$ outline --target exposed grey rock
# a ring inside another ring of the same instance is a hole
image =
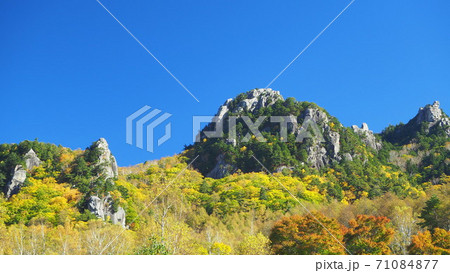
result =
[[[231,174],[232,174],[236,171],[236,167],[232,165],[225,162],[224,157],[221,153],[216,159],[216,164],[214,168],[205,176],[209,177],[219,179]]]
[[[350,153],[347,153],[343,154],[343,156],[344,160],[349,161],[353,161],[353,158],[351,154]]]
[[[335,158],[338,157],[338,154],[340,150],[340,134],[337,132],[331,131],[329,132],[328,132],[330,139],[330,146],[331,144],[333,154],[331,155]]]
[[[294,169],[294,167],[290,167],[285,165],[278,167],[275,172],[278,173],[284,172],[282,171],[286,169],[288,169],[286,170],[293,171]]]
[[[330,121],[326,112],[312,105],[301,113],[299,118],[304,121],[308,120],[314,124],[314,128],[318,130],[319,135],[314,131],[312,139],[306,141],[307,145],[306,149],[307,153],[307,162],[312,166],[318,168],[324,167],[332,162],[341,160],[340,154],[340,134],[329,125]],[[279,91],[275,91],[271,89],[253,89],[244,94],[239,96],[239,102],[229,98],[219,109],[216,115],[216,122],[223,122],[229,113],[235,113],[250,112],[256,114],[260,108],[272,106],[277,100],[284,100]],[[223,156],[219,156],[216,160],[216,165],[206,176],[217,178],[221,178],[236,171],[236,166],[231,166],[224,161]],[[301,130],[309,129],[309,124],[303,128],[302,124],[288,122],[288,134],[298,134]],[[236,139],[227,143],[237,146]],[[261,131],[268,131],[271,129],[266,126]]]
[[[104,220],[105,218],[106,213],[104,212],[106,211],[105,206],[105,202],[97,196],[91,196],[88,200],[88,210],[95,215],[95,216]]]
[[[329,164],[330,161],[328,155],[327,157],[327,152],[325,148],[317,145],[312,146],[308,147],[307,151],[308,157],[308,163],[309,163],[314,167],[318,169],[324,167]]]
[[[31,170],[32,168],[37,167],[41,164],[41,161],[37,156],[33,149],[31,149],[25,154],[24,159],[25,157],[26,168],[27,170]]]
[[[416,122],[416,124],[420,124],[423,122],[429,122],[434,124],[435,123],[441,120],[443,116],[442,114],[442,110],[440,108],[440,104],[437,100],[431,105],[426,105],[425,107],[421,107],[418,112],[418,113],[415,118]]]
[[[235,99],[231,99],[226,100],[224,104],[220,106],[217,113],[215,122],[219,123],[224,121],[230,112],[233,113],[240,113],[244,111],[250,112],[254,112],[263,107],[268,107],[272,105],[279,100],[284,100],[279,91],[275,91],[269,88],[263,88],[259,89],[254,89],[249,91],[245,93],[245,98],[232,108],[232,105]],[[219,155],[216,159],[216,165],[206,176],[215,178],[217,179],[222,178],[233,173],[237,170],[236,167],[229,164],[225,162],[223,155]],[[226,143],[236,146],[237,142],[236,139],[229,139]]]
[[[313,121],[316,126],[322,135],[324,143],[319,142],[319,136],[315,136],[311,143],[313,143],[307,149],[308,159],[308,163],[317,168],[321,168],[329,164],[334,160],[340,160],[339,154],[340,150],[340,134],[337,132],[332,130],[329,125],[329,120],[327,114],[323,111],[317,108],[313,107],[308,107],[301,115],[301,117],[304,121],[309,120]]]
[[[382,148],[382,143],[376,139],[376,138],[372,131],[371,131],[366,123],[365,124],[364,122],[360,128],[358,126],[354,125],[351,127],[354,132],[362,137],[362,141],[369,147],[378,151]]]
[[[12,176],[11,180],[7,183],[5,191],[6,193],[6,198],[10,198],[12,195],[17,194],[22,186],[26,179],[27,171],[39,166],[41,164],[41,160],[37,156],[33,149],[30,149],[25,155],[24,157],[26,168],[25,170],[22,165],[16,165],[12,172]]]
[[[228,108],[230,104],[233,99],[229,98],[231,99],[227,99],[225,103],[221,106],[220,106],[218,111],[216,115],[219,121],[223,120],[224,116],[225,117],[229,110],[229,108]]]
[[[118,175],[118,168],[116,160],[114,156],[112,155],[107,142],[104,138],[101,138],[93,144],[93,148],[98,148],[101,152],[100,156],[99,157],[99,163],[103,168],[103,173],[105,176],[105,178],[116,178]]]
[[[125,210],[120,206],[116,212],[114,212],[111,203],[111,197],[107,196],[103,198],[99,198],[98,196],[91,196],[88,200],[88,210],[94,214],[97,217],[103,220],[107,220],[109,218],[113,224],[119,224],[123,227],[125,227],[125,223],[126,215]]]
[[[243,100],[239,102],[237,106],[230,110],[231,105],[234,100],[230,98],[220,107],[216,115],[218,119],[217,122],[223,121],[221,120],[228,115],[228,112],[237,113],[244,111],[253,112],[263,107],[271,106],[278,100],[284,100],[279,91],[275,91],[269,88],[262,88],[260,89],[254,89],[247,92],[246,96]]]
[[[26,179],[26,170],[21,166],[23,165],[17,165],[14,169],[12,174],[12,178],[8,183],[6,186],[6,198],[10,198],[12,195],[17,194],[22,186]]]
[[[110,219],[113,224],[119,224],[125,228],[125,210],[120,206],[115,213],[112,206],[112,199],[109,194],[102,198],[95,196],[90,196],[87,203],[88,210],[90,211],[99,218],[105,220]],[[101,138],[93,144],[91,148],[95,149],[99,149],[101,153],[100,153],[98,161],[98,165],[102,167],[102,172],[105,179],[112,179],[117,178],[118,174],[118,168],[117,163],[115,158],[110,151],[109,146],[107,142],[104,138]]]
[[[251,90],[246,93],[247,97],[238,104],[238,108],[233,110],[233,112],[241,112],[243,109],[249,112],[253,112],[263,107],[267,107],[273,105],[277,100],[281,99],[283,100],[282,96],[281,96],[279,91],[275,91],[269,88],[263,88],[259,89],[255,89]]]
[[[411,120],[417,125],[421,125],[423,121],[428,123],[428,129],[436,125],[437,126],[444,127],[448,138],[450,135],[450,121],[449,117],[445,115],[440,107],[439,101],[435,101],[432,105],[428,105],[420,108],[417,115]]]
[[[110,215],[110,218],[113,224],[119,224],[123,227],[125,227],[126,215],[125,210],[121,207],[120,206],[116,212]]]
[[[321,125],[321,124],[329,126],[327,125],[328,121],[328,118],[325,112],[324,112],[319,109],[311,107],[309,107],[303,112],[302,117],[304,120],[309,119],[310,119],[316,123],[317,125]]]

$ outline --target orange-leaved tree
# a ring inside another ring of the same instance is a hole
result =
[[[274,224],[270,236],[272,250],[274,254],[309,255],[321,254],[325,255],[340,254],[346,254],[342,242],[343,234],[341,225],[334,219],[328,218],[323,215],[315,212],[314,216],[309,214],[305,216],[295,215],[288,217],[284,217]]]
[[[423,232],[419,232],[418,234],[413,236],[411,243],[408,248],[409,254],[418,255],[450,255],[450,231],[438,228],[434,228],[433,233],[427,230]]]
[[[391,251],[389,247],[394,235],[394,229],[388,226],[390,221],[387,217],[381,216],[380,217],[365,215],[358,215],[356,218],[349,221],[349,227],[344,236],[344,241],[348,250],[353,254],[361,255],[362,254],[367,254],[380,255],[391,254]]]

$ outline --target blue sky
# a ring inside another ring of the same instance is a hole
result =
[[[180,1],[168,0],[148,1],[102,0],[103,4],[199,99],[199,104],[94,0],[72,1],[8,1],[0,1],[0,61],[0,88],[1,92],[0,123],[1,128],[0,143],[16,143],[26,139],[36,139],[73,148],[84,148],[100,137],[106,137],[121,167],[179,153],[184,145],[192,143],[192,115],[213,115],[226,99],[253,88],[265,86],[348,4],[348,0],[273,1]],[[367,122],[373,131],[380,132],[386,125],[406,122],[416,114],[418,108],[437,99],[448,114],[450,103],[450,16],[450,1],[378,0],[357,0],[271,87],[286,96],[303,101],[312,101],[325,108],[347,126]],[[172,138],[152,153],[147,152],[125,143],[125,118],[146,104],[172,114]]]

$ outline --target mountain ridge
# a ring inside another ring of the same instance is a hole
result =
[[[277,115],[297,117],[294,124],[288,124],[289,136],[299,130],[301,123],[306,119],[310,119],[319,125],[321,132],[324,136],[326,141],[323,146],[314,137],[307,145],[291,144],[288,149],[284,149],[286,145],[280,144],[281,149],[287,150],[291,153],[283,157],[287,164],[261,161],[268,164],[268,169],[272,171],[287,167],[292,169],[289,162],[308,164],[313,167],[319,169],[344,160],[352,160],[356,157],[361,157],[364,161],[364,155],[370,153],[377,155],[386,151],[380,151],[384,143],[398,145],[406,145],[416,138],[417,132],[421,131],[420,125],[427,123],[428,129],[441,128],[445,131],[447,139],[450,133],[448,117],[440,107],[439,102],[420,108],[417,114],[408,123],[411,128],[407,132],[408,138],[396,144],[393,139],[396,134],[403,134],[402,124],[387,127],[381,133],[373,133],[365,122],[359,127],[355,125],[348,127],[343,126],[336,117],[331,116],[325,109],[313,103],[307,102],[299,102],[292,98],[284,99],[280,92],[265,88],[255,89],[242,93],[231,99],[227,99],[223,105],[219,107],[214,120],[216,124],[224,123],[224,139],[208,139],[206,132],[214,128],[211,122],[198,135],[206,143],[198,142],[187,147],[194,150],[193,154],[201,156],[195,165],[204,175],[219,178],[240,170],[245,172],[261,170],[260,166],[247,167],[244,161],[253,160],[250,156],[241,160],[239,153],[244,151],[234,151],[226,146],[230,145],[245,150],[250,150],[248,146],[240,143],[239,137],[246,142],[244,136],[252,132],[241,128],[247,126],[245,122],[239,121],[243,115],[255,120],[259,117]],[[230,140],[227,125],[230,116],[238,120],[238,138]],[[273,128],[275,127],[264,121],[260,125],[262,134],[269,137],[280,136]],[[362,143],[366,146],[362,150],[358,151],[354,148]],[[291,152],[297,149],[305,150],[297,154]],[[262,148],[253,143],[249,143],[257,149]],[[232,157],[238,158],[236,163]],[[210,163],[215,160],[215,164]]]

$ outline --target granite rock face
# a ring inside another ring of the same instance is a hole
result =
[[[225,103],[220,107],[216,115],[218,122],[222,121],[224,117],[226,117],[229,112],[235,113],[239,113],[245,111],[250,112],[254,112],[259,109],[263,107],[267,107],[273,105],[276,101],[280,100],[284,100],[279,91],[275,91],[269,88],[260,88],[251,90],[245,93],[245,97],[233,108],[232,105],[235,99],[227,99]]]
[[[109,193],[106,197],[93,196],[89,197],[87,204],[88,210],[101,219],[106,220],[109,218],[113,224],[119,224],[123,227],[125,227],[125,211],[122,207],[118,207],[116,212],[112,206],[112,199]],[[98,164],[102,170],[102,174],[105,179],[113,179],[117,178],[118,174],[118,168],[117,163],[115,158],[110,151],[109,146],[107,142],[103,137],[98,140],[91,147],[91,149],[97,149],[101,152],[98,159]]]
[[[5,196],[9,199],[12,195],[17,194],[24,183],[27,177],[27,172],[35,167],[40,166],[41,160],[37,156],[33,149],[30,149],[23,157],[25,161],[26,169],[24,169],[22,165],[16,165],[12,172],[12,176],[11,180],[7,183],[5,191]]]
[[[339,155],[340,149],[340,135],[338,131],[330,127],[330,122],[327,113],[312,105],[300,113],[299,118],[304,121],[303,124],[288,122],[287,127],[288,133],[297,135],[303,130],[309,130],[312,125],[315,135],[307,134],[311,139],[307,141],[307,145],[306,149],[307,155],[307,163],[316,168],[321,168],[328,165],[332,162],[342,160]],[[229,99],[218,109],[215,122],[223,122],[230,112],[236,115],[250,113],[257,115],[259,109],[271,106],[279,100],[284,101],[279,91],[264,88],[260,89],[254,89],[240,95],[233,99]],[[232,166],[225,161],[221,154],[216,159],[216,163],[214,167],[206,176],[216,178],[221,178],[227,175],[231,174],[237,170],[236,166]],[[232,143],[230,140],[228,144],[236,146],[236,139]],[[267,131],[268,128],[258,128],[262,131]]]
[[[219,107],[217,114],[215,115],[217,123],[223,122],[229,113],[241,113],[245,111],[253,113],[263,107],[269,107],[279,100],[284,100],[279,91],[275,91],[269,88],[262,88],[258,89],[254,89],[244,93],[244,97],[238,102],[234,101],[238,98],[232,99],[227,99],[223,105]],[[223,155],[219,155],[216,159],[216,163],[213,168],[206,176],[218,179],[235,172],[237,168],[225,162]],[[230,140],[227,140],[228,144],[236,146],[236,142],[235,138]]]
[[[332,129],[329,125],[329,119],[326,113],[317,108],[309,107],[301,114],[301,118],[304,120],[303,125],[308,124],[308,121],[311,122],[309,126],[314,126],[320,135],[314,135],[311,143],[307,150],[308,158],[307,160],[310,165],[316,168],[321,168],[326,166],[334,160],[340,160],[339,151],[340,153],[340,134]]]
[[[12,178],[6,186],[6,198],[8,198],[9,199],[12,195],[17,194],[22,186],[26,179],[27,172],[26,171],[21,165],[17,165],[14,169],[13,171]]]
[[[376,139],[376,138],[373,132],[371,131],[366,123],[363,123],[361,127],[355,126],[357,125],[352,125],[352,130],[357,134],[362,137],[362,141],[366,144],[366,146],[376,150],[380,150],[382,147],[382,143]]]
[[[97,217],[103,219],[105,219],[105,204],[104,200],[103,200],[97,196],[91,196],[88,200],[88,210],[92,213]]]
[[[421,124],[422,122],[426,122],[433,123],[433,124],[439,121],[443,118],[442,110],[440,109],[440,105],[439,101],[435,101],[432,105],[426,105],[425,107],[421,107],[418,112],[418,113],[415,118],[416,124]]]
[[[107,142],[104,138],[101,138],[93,144],[93,148],[98,148],[101,152],[100,156],[99,157],[99,162],[98,164],[103,167],[103,173],[106,179],[111,178],[116,178],[118,175],[118,168],[117,163],[115,158],[112,154],[109,148],[109,146]]]
[[[307,160],[309,164],[316,168],[321,168],[327,166],[330,162],[330,160],[327,154],[327,150],[325,148],[318,145],[314,145],[307,148],[308,157]]]
[[[440,107],[439,101],[435,101],[432,105],[429,104],[424,107],[420,108],[416,116],[410,121],[417,125],[421,125],[424,121],[428,123],[428,129],[436,125],[439,126],[444,127],[448,138],[450,135],[450,121],[449,117],[445,115]]]
[[[33,149],[29,149],[31,150],[24,155],[26,167],[27,170],[31,170],[32,168],[40,166],[41,162],[41,161],[37,156]]]
[[[125,211],[122,207],[118,207],[117,211],[114,211],[111,203],[112,201],[110,195],[103,198],[96,196],[91,196],[88,200],[88,210],[94,214],[97,217],[103,220],[111,220],[112,223],[122,225],[120,226],[125,227],[125,218],[126,216]]]

